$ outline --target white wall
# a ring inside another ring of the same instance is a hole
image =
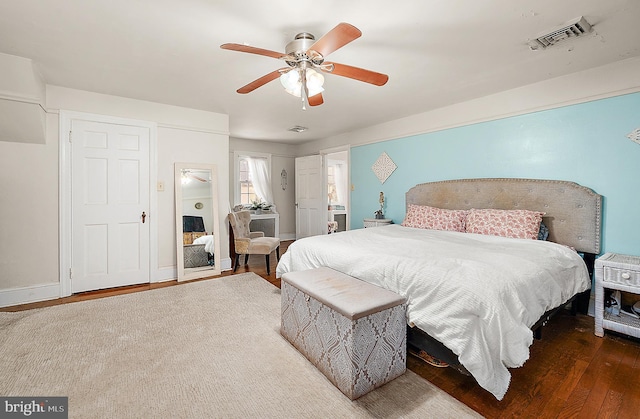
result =
[[[42,284],[55,284],[53,292],[57,290],[58,276],[58,128],[57,115],[47,115],[47,124],[48,130],[46,144],[33,144],[21,142],[0,142],[0,290]],[[0,293],[0,305],[3,297]]]
[[[21,57],[0,53],[0,141],[20,142],[42,144],[46,143],[46,129],[45,94],[46,90],[45,83],[32,60]]]
[[[295,239],[296,228],[295,217],[295,158],[276,155],[272,157],[272,172],[273,194],[280,217],[280,238],[284,240],[291,240]],[[281,186],[281,173],[284,168],[287,174],[287,182],[286,189],[283,190]]]
[[[228,148],[228,135],[163,127],[159,126],[158,131],[158,182],[165,182],[165,192],[158,192],[158,203],[160,222],[158,233],[159,248],[158,261],[159,269],[166,273],[158,279],[175,279],[175,273],[171,278],[167,277],[169,268],[175,270],[176,262],[175,200],[174,166],[175,162],[216,164],[218,175],[218,192],[219,200],[218,205],[220,232],[221,261],[223,269],[230,268],[228,231],[226,227],[225,217],[228,211],[229,193],[227,175],[229,169]]]
[[[226,214],[229,200],[229,159],[228,116],[214,113],[47,85],[47,119],[46,144],[27,144],[0,142],[0,193],[2,197],[0,208],[0,306],[5,306],[59,297],[59,226],[58,173],[59,149],[58,116],[59,110],[66,110],[148,121],[157,123],[157,180],[165,183],[165,192],[157,192],[158,222],[158,266],[151,266],[152,281],[175,278],[175,215],[173,179],[175,162],[209,163],[218,165],[219,178],[220,214]],[[229,252],[224,217],[221,217],[221,256],[230,268]]]

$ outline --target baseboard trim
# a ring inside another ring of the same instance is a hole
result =
[[[60,283],[51,283],[19,288],[0,290],[0,307],[5,307],[56,299],[60,298]]]
[[[0,307],[6,307],[37,302],[57,299],[61,297],[60,283],[51,283],[19,288],[15,288],[0,290]],[[164,267],[153,272],[152,276],[151,283],[163,282],[177,279],[176,267]],[[228,271],[232,269],[232,265],[231,258],[228,257],[221,260],[221,271]]]
[[[228,258],[223,258],[221,261],[221,271],[227,271],[232,269],[232,262],[230,257],[226,257]]]
[[[162,282],[173,280],[177,280],[177,270],[175,266],[166,267],[160,268],[155,271],[152,276],[151,283]]]

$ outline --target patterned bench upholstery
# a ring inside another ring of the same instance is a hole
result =
[[[353,400],[390,381],[403,374],[406,369],[406,304],[404,298],[392,292],[328,268],[321,268],[287,273],[282,276],[281,296],[282,300],[281,334],[329,379],[340,391]]]
[[[184,268],[193,268],[205,266],[209,266],[208,254],[205,250],[205,244],[190,244],[188,245],[184,245]]]

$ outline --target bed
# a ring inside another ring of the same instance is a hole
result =
[[[197,238],[193,241],[193,244],[197,245],[201,245],[205,246],[203,247],[204,251],[208,253],[212,256],[214,255],[214,236],[212,235],[204,235]]]
[[[510,378],[509,368],[521,367],[529,356],[529,347],[533,342],[534,334],[553,312],[571,302],[582,301],[582,311],[586,310],[595,255],[600,252],[601,196],[589,189],[572,182],[528,179],[466,179],[418,184],[406,193],[406,208],[416,205],[449,210],[495,209],[536,211],[542,213],[542,221],[548,230],[548,240],[517,239],[456,231],[426,229],[394,225],[354,230],[330,235],[309,237],[292,243],[277,265],[277,277],[287,272],[327,266],[355,277],[391,290],[407,298],[408,344],[428,352],[471,374],[481,386],[501,400],[508,389]]]

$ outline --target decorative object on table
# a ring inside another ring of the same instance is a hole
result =
[[[329,207],[333,206],[333,203],[338,201],[337,189],[335,184],[332,183],[328,185],[328,197]]]
[[[272,206],[272,205],[266,202],[259,200],[253,200],[249,207],[249,210],[254,212],[256,214],[260,214],[264,211],[265,212],[270,210]]]
[[[382,184],[388,179],[395,170],[397,166],[393,161],[387,154],[386,152],[383,152],[372,166],[372,169],[377,178],[379,179]]]
[[[627,135],[627,138],[638,144],[640,144],[640,128],[637,128]]]
[[[375,218],[378,219],[384,219],[384,214],[383,209],[385,201],[384,193],[381,190],[379,198],[380,210],[377,210],[375,213]]]
[[[287,186],[287,175],[288,177],[286,170],[283,168],[281,172],[281,186],[282,190],[286,190]]]

